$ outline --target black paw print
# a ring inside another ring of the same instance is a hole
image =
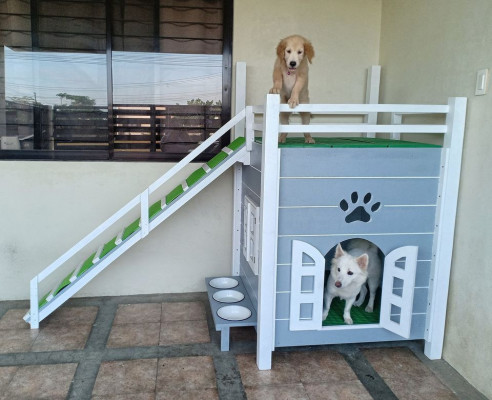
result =
[[[351,202],[350,206],[346,199],[341,200],[339,207],[344,211],[348,213],[345,218],[346,223],[356,222],[354,221],[368,222],[372,219],[370,213],[377,212],[382,204],[379,202],[374,202],[367,211],[365,207],[369,207],[372,197],[371,193],[367,193],[363,198],[363,204],[359,204],[360,202],[359,196],[357,192],[353,192],[350,197]]]

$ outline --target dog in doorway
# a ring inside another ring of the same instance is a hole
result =
[[[346,324],[353,324],[350,312],[353,305],[358,306],[362,305],[366,297],[367,293],[366,282],[369,287],[369,299],[368,304],[365,309],[366,312],[373,312],[376,292],[380,284],[381,277],[382,263],[378,253],[378,249],[375,245],[368,241],[363,239],[353,239],[348,242],[345,251],[340,243],[337,245],[334,258],[332,259],[330,273],[325,290],[324,298],[323,321],[328,315],[331,303],[334,297],[338,297],[345,300],[345,304],[343,317]],[[359,300],[356,296],[360,293]]]

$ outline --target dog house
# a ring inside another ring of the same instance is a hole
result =
[[[432,359],[441,357],[463,138],[466,99],[454,98],[446,105],[300,105],[298,110],[320,115],[359,115],[375,122],[374,114],[378,112],[383,120],[391,120],[391,124],[351,123],[319,123],[308,126],[279,124],[279,113],[292,111],[285,105],[280,105],[276,96],[268,95],[265,107],[246,107],[246,145],[250,154],[250,162],[235,165],[235,212],[233,276],[238,276],[254,308],[258,338],[257,361],[259,369],[271,368],[271,353],[275,348],[289,346],[426,339],[425,354]],[[326,257],[337,244],[351,238],[363,238],[375,244],[384,255],[383,281],[376,311],[369,321],[355,321],[353,325],[322,320]],[[400,132],[442,134],[442,146],[397,140]],[[286,144],[278,145],[278,132],[299,133],[309,131],[318,137],[316,145],[306,145],[302,138],[289,138]],[[440,114],[443,122],[434,124],[414,124],[415,115]],[[333,138],[333,134],[356,132],[358,137]],[[411,113],[413,124],[394,125]],[[374,138],[376,132],[389,133],[392,139]]]

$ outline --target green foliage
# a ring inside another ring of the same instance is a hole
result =
[[[187,100],[187,105],[196,105],[213,106],[213,105],[217,106],[221,106],[222,104],[220,100],[214,103],[213,100],[208,100],[204,101],[199,98],[195,99],[192,99],[188,101]]]
[[[91,98],[87,96],[72,95],[67,93],[58,93],[57,96],[60,97],[60,100],[63,106],[63,99],[65,99],[71,102],[69,105],[65,104],[65,106],[94,106],[96,102],[96,100]]]

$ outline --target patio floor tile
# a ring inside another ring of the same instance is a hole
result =
[[[142,323],[138,324],[129,324],[113,325],[110,334],[107,344],[108,347],[121,347],[144,346],[157,346],[159,342],[160,330],[160,323]]]
[[[65,399],[78,364],[71,364],[35,365],[18,367],[18,368],[4,392],[5,399]]]
[[[205,308],[202,302],[166,302],[162,304],[162,322],[171,321],[179,321],[202,320],[206,320],[206,315]]]
[[[185,391],[203,389],[216,389],[216,383],[215,370],[212,357],[208,356],[199,356],[195,357],[187,357],[165,358],[159,359],[159,363],[157,375],[157,392],[165,392],[171,390]]]
[[[155,393],[157,365],[157,359],[140,359],[136,360],[120,361],[103,362],[100,367],[93,390],[92,395],[97,396],[134,395],[134,394]]]
[[[178,321],[162,322],[161,327],[159,345],[191,344],[192,343],[205,343],[210,342],[210,338],[207,321],[205,320],[198,320],[194,321]]]
[[[400,400],[420,400],[431,399],[441,400],[456,399],[455,395],[441,383],[439,379],[407,348],[379,348],[363,350],[364,355],[374,368]]]
[[[55,351],[70,350],[83,349],[89,336],[93,324],[75,325],[63,325],[60,323],[51,323],[39,330],[39,333],[34,342],[31,350],[35,352],[48,351]]]
[[[142,304],[127,304],[119,305],[115,316],[113,324],[147,323],[160,322],[161,314],[161,303],[144,303]]]

